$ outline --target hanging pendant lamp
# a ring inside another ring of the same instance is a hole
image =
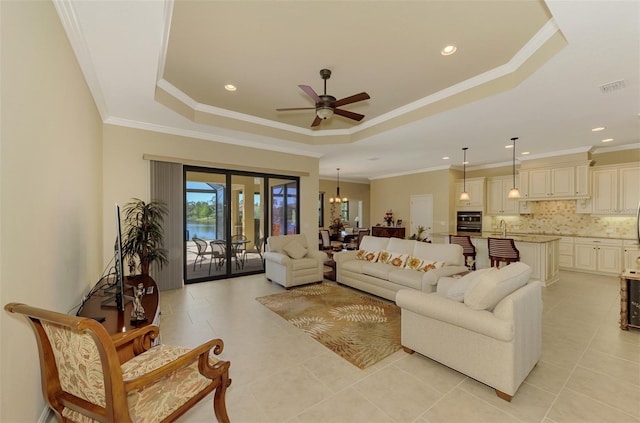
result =
[[[516,154],[515,141],[518,140],[518,137],[515,137],[510,139],[513,143],[513,157],[512,166],[513,184],[511,189],[508,194],[508,199],[520,199],[521,197],[520,193],[517,187],[516,186],[515,177],[516,179],[515,170],[515,156]]]
[[[346,196],[341,198],[340,194],[339,177],[339,172],[340,168],[337,168],[337,181],[336,196],[328,199],[330,203],[335,203],[348,202],[348,198]]]
[[[467,165],[466,157],[466,153],[467,147],[462,148],[462,149],[464,153],[463,164],[463,190],[461,194],[459,199],[462,201],[469,201],[470,199],[469,193],[467,192],[466,187],[466,163]]]

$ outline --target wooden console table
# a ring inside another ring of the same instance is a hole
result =
[[[157,286],[154,280],[148,276],[139,275],[126,278],[126,283],[132,286],[137,286],[140,282],[148,292],[148,288],[152,288],[152,292],[147,293],[142,297],[142,305],[144,309],[147,320],[144,322],[136,324],[131,324],[131,311],[134,304],[130,301],[125,302],[125,311],[120,311],[115,307],[115,303],[105,306],[101,305],[102,301],[106,299],[106,295],[102,295],[103,291],[100,290],[87,300],[78,314],[78,316],[94,318],[105,318],[101,323],[107,330],[112,335],[119,333],[125,332],[152,324],[157,324],[159,320],[159,295]],[[132,297],[132,288],[125,288],[125,294]]]
[[[393,237],[405,239],[405,227],[379,226],[373,226],[372,229],[372,236],[383,237]]]
[[[634,290],[640,290],[640,270],[625,270],[620,276],[621,289],[620,292],[620,328],[627,331],[630,327],[640,329],[640,319],[637,319],[637,323],[630,323],[630,312],[632,308],[637,309],[636,313],[640,313],[640,307],[630,304],[629,292],[633,286]],[[640,298],[635,298],[635,301],[640,302]]]

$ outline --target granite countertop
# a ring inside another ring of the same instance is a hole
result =
[[[506,239],[512,239],[515,241],[537,243],[544,243],[553,241],[560,240],[561,236],[553,235],[520,234],[512,234],[507,232]],[[441,236],[456,235],[468,235],[472,238],[481,238],[485,239],[490,237],[495,238],[503,238],[500,233],[489,232],[477,233],[446,233],[436,234]]]

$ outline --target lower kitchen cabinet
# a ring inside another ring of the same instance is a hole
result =
[[[622,240],[614,239],[588,238],[576,238],[574,249],[574,269],[579,270],[597,273],[618,274],[622,271],[622,248],[623,244]]]

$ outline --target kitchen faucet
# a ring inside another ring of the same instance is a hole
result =
[[[501,230],[502,231],[501,234],[503,238],[506,237],[506,233],[507,227],[506,223],[502,218],[499,223],[499,227]]]

